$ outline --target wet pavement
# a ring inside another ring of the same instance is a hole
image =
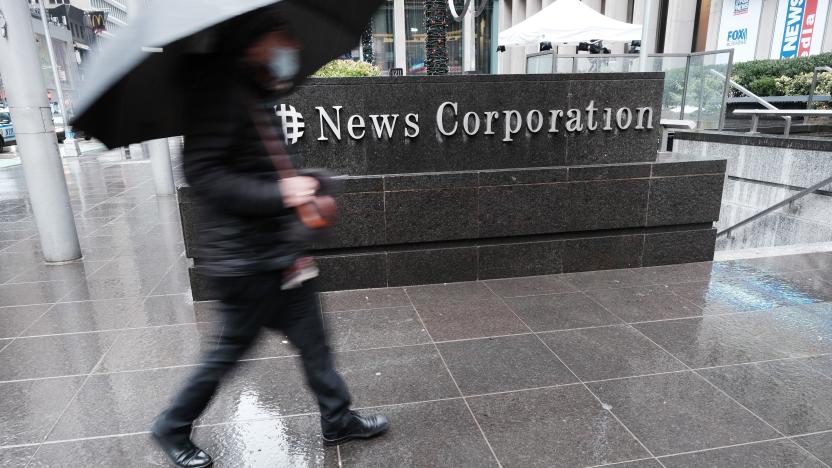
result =
[[[832,252],[745,260],[324,294],[320,299],[338,361],[359,409],[390,414],[393,429],[381,439],[325,449],[321,443],[316,405],[305,388],[294,349],[279,335],[264,336],[199,421],[194,438],[216,457],[218,466],[534,467],[615,465],[621,467],[829,467],[832,463]],[[146,431],[152,419],[192,369],[217,327],[214,306],[191,302],[176,202],[154,196],[149,164],[105,155],[67,161],[67,176],[86,259],[57,267],[40,263],[36,235],[19,168],[0,170],[0,467],[166,466],[164,456],[150,444]]]

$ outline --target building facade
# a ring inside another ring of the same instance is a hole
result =
[[[89,11],[103,11],[108,13],[106,23],[106,29],[102,34],[103,37],[109,37],[118,32],[120,28],[125,27],[128,23],[128,7],[126,3],[115,0],[49,0],[52,1],[65,1],[82,10]]]

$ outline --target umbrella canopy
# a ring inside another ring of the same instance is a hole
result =
[[[187,86],[185,55],[214,51],[218,43],[228,38],[219,37],[220,26],[232,19],[246,14],[257,15],[266,7],[285,22],[302,45],[301,68],[296,81],[300,82],[330,60],[353,48],[382,0],[179,0],[172,2],[157,2],[109,41],[89,66],[76,108],[75,126],[98,139],[111,148],[153,139],[183,134],[184,91]]]
[[[524,21],[499,33],[499,45],[508,47],[515,46],[537,45],[541,42],[563,43],[596,40],[619,41],[627,41],[640,39],[642,26],[614,20],[598,12],[578,0],[558,0]]]

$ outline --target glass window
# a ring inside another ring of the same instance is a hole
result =
[[[383,72],[387,72],[395,66],[394,45],[393,33],[394,29],[393,0],[386,0],[376,13],[373,19],[373,44],[374,64],[380,68]]]

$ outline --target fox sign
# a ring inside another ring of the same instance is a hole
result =
[[[802,56],[806,56],[820,52],[821,46],[829,5],[829,0],[781,0],[779,6],[772,50],[771,58],[792,58]]]

